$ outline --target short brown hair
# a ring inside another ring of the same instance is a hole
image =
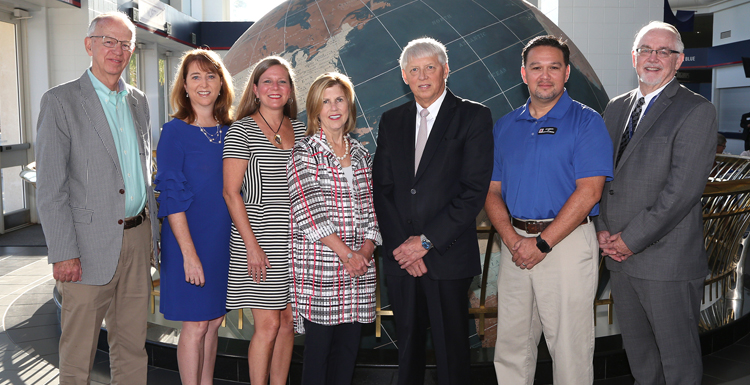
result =
[[[183,120],[189,123],[194,122],[197,117],[195,112],[192,107],[185,90],[185,84],[190,64],[196,62],[201,70],[218,74],[221,80],[221,86],[220,93],[215,102],[214,107],[214,117],[223,125],[228,125],[232,124],[231,111],[234,95],[234,93],[231,76],[225,67],[219,55],[210,50],[200,48],[186,52],[182,57],[180,66],[175,76],[172,89],[170,95],[170,103],[174,112],[171,116],[174,118]]]
[[[325,90],[336,85],[342,86],[347,101],[349,116],[344,128],[344,134],[348,134],[354,130],[356,126],[356,113],[354,88],[349,78],[342,74],[335,72],[328,72],[317,77],[310,87],[307,96],[306,104],[308,121],[305,135],[312,135],[317,133],[320,128],[320,121],[319,116],[323,106],[323,94]]]
[[[260,106],[253,92],[253,85],[257,86],[260,76],[271,67],[277,65],[284,67],[288,74],[290,83],[291,91],[290,100],[292,101],[284,106],[284,115],[292,119],[296,119],[297,115],[297,109],[294,72],[289,62],[281,57],[277,56],[270,56],[261,60],[254,66],[244,90],[239,105],[235,119],[238,120],[251,115],[258,111]]]

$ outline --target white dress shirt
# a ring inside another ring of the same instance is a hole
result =
[[[426,118],[427,122],[428,138],[433,126],[436,118],[440,109],[442,103],[447,93],[447,87],[440,97],[427,108],[429,114]],[[416,145],[417,137],[419,132],[420,120],[421,120],[420,113],[423,109],[417,102],[416,104],[417,108],[415,120],[415,149]]]

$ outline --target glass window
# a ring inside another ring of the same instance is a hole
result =
[[[750,87],[738,87],[734,88],[727,88],[719,89],[718,118],[718,132],[742,133],[742,129],[740,126],[740,119],[743,114],[750,112],[750,107],[747,102],[750,100]]]
[[[22,139],[20,97],[19,76],[16,41],[16,25],[10,23],[0,22],[0,52],[9,53],[9,54],[0,55],[0,81],[3,91],[0,95],[0,140],[2,144],[11,144],[22,143]]]
[[[138,49],[132,54],[126,73],[126,79],[127,83],[134,87],[139,88],[139,58],[140,54]]]
[[[18,63],[17,28],[16,24],[4,22],[0,22],[0,52],[11,53],[0,55],[0,84],[3,84],[3,90],[0,94],[0,144],[5,145],[16,145],[24,142],[24,138],[22,126],[22,120],[20,74]],[[6,152],[3,156],[4,160],[0,172],[0,176],[2,196],[2,214],[10,213],[26,208],[26,196],[25,185],[19,174],[23,168],[17,164],[26,162],[25,151],[22,156],[14,156],[15,152]]]
[[[169,119],[170,110],[169,107],[169,88],[167,73],[167,63],[166,56],[158,58],[158,66],[159,76],[158,80],[159,84],[158,89],[158,106],[160,113],[159,127],[162,127]]]

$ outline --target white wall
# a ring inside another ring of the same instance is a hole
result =
[[[39,11],[31,12],[32,18],[28,19],[26,31],[27,35],[27,39],[29,47],[36,47],[39,49],[26,49],[26,53],[28,58],[28,73],[26,77],[28,84],[28,107],[30,110],[31,128],[26,132],[32,136],[32,143],[34,143],[36,138],[36,126],[40,109],[40,104],[41,96],[50,88],[50,84],[52,79],[50,65],[48,43],[48,16],[47,9],[44,8]]]
[[[539,9],[558,25],[582,52],[596,72],[610,98],[631,90],[637,86],[637,79],[630,54],[634,37],[638,30],[650,21],[663,19],[663,0],[539,0]]]
[[[203,3],[202,4],[202,16],[201,20],[206,21],[221,21],[230,20],[229,11],[230,7],[229,0],[214,0],[208,1],[204,0],[199,2]],[[254,0],[257,1],[262,1],[260,0]]]
[[[84,40],[89,22],[88,13],[78,9],[66,7],[67,8],[48,8],[48,22],[47,39],[49,55],[50,75],[51,87],[80,77],[83,72],[90,64],[90,59],[86,52],[84,45]]]
[[[714,13],[714,20],[713,43],[714,46],[722,45],[746,40],[750,40],[750,23],[748,22],[750,18],[750,2],[737,5],[732,5],[724,9]],[[723,31],[730,31],[731,36],[723,39],[720,36]]]

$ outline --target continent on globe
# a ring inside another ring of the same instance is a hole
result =
[[[398,59],[403,46],[415,37],[430,36],[444,43],[448,49],[450,72],[447,85],[456,95],[480,102],[488,106],[496,119],[524,103],[529,94],[520,77],[521,51],[525,43],[535,36],[549,34],[565,37],[564,33],[535,7],[521,0],[477,0],[473,1],[433,0],[414,1],[408,0],[349,0],[345,1],[323,0],[291,0],[281,4],[251,26],[238,40],[225,57],[226,66],[236,78],[246,77],[250,66],[267,55],[279,55],[289,60],[297,75],[297,94],[300,105],[300,119],[305,120],[304,102],[308,86],[317,76],[328,71],[337,71],[348,75],[355,85],[358,127],[354,134],[372,153],[376,153],[377,121],[382,113],[411,99],[410,89],[402,82]],[[566,87],[571,97],[601,112],[607,104],[608,97],[595,73],[573,42],[569,42],[571,49],[571,75]]]
[[[231,48],[224,60],[235,79],[235,84],[244,84],[251,65],[269,55],[280,55],[291,62],[296,72],[297,101],[300,105],[300,120],[306,121],[304,103],[308,87],[318,75],[332,70],[348,75],[355,86],[357,112],[357,128],[352,134],[373,154],[377,152],[376,143],[378,122],[382,113],[412,99],[411,92],[402,79],[398,59],[403,48],[410,40],[425,36],[433,37],[447,46],[450,71],[447,85],[457,96],[481,102],[490,108],[495,120],[526,102],[528,93],[520,74],[522,47],[535,36],[551,34],[565,38],[565,34],[535,7],[521,0],[478,0],[468,1],[446,0],[366,0],[291,0],[283,3],[252,25]],[[568,41],[571,51],[571,75],[566,87],[571,97],[599,111],[603,111],[609,99],[594,71],[573,42]],[[497,263],[491,263],[489,268],[486,306],[496,304]],[[481,277],[476,277],[471,298],[473,306],[478,307]],[[492,336],[483,340],[483,346],[491,346],[496,339]],[[485,324],[493,334],[493,320]],[[480,239],[481,249],[485,249],[486,239]]]

